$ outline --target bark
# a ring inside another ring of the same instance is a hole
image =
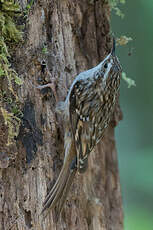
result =
[[[12,145],[6,147],[8,129],[1,115],[1,121],[0,128],[2,135],[0,135],[1,149],[4,155],[0,162],[0,229],[13,230],[29,229],[42,230],[56,229],[91,230],[119,230],[123,229],[123,222],[122,205],[117,160],[117,155],[114,136],[114,129],[121,117],[121,112],[118,104],[109,127],[103,139],[95,148],[89,158],[89,167],[86,173],[82,175],[77,175],[75,180],[72,186],[61,217],[57,223],[54,218],[54,211],[50,213],[44,220],[40,214],[42,206],[48,187],[53,185],[60,171],[62,164],[64,155],[63,148],[63,139],[64,131],[61,117],[55,113],[55,107],[58,101],[64,100],[68,90],[75,76],[81,72],[90,68],[98,64],[110,50],[111,45],[110,34],[110,12],[109,5],[103,0],[79,0],[75,1],[67,0],[40,0],[35,2],[30,10],[24,33],[24,43],[19,45],[13,58],[13,66],[22,78],[24,83],[17,91],[19,99],[22,104],[23,117],[19,135]],[[55,91],[49,87],[41,90],[34,87],[42,84],[53,83],[57,87]],[[22,0],[20,3],[23,9],[25,7],[26,1]]]

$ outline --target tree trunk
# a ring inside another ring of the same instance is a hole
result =
[[[117,160],[117,156],[114,137],[114,129],[121,117],[121,112],[118,104],[109,127],[106,132],[105,136],[90,155],[89,160],[89,166],[87,172],[81,175],[78,174],[70,190],[68,198],[61,216],[57,224],[54,218],[54,210],[44,220],[40,214],[48,186],[52,186],[59,174],[62,164],[64,155],[63,148],[63,138],[64,134],[62,121],[60,116],[55,113],[55,107],[58,101],[64,100],[71,84],[76,75],[83,71],[95,66],[101,61],[110,50],[111,44],[109,19],[110,21],[110,9],[108,4],[103,0],[77,0],[73,1],[69,0],[37,0],[30,9],[26,23],[24,35],[24,42],[18,46],[12,60],[12,64],[19,75],[23,79],[23,84],[16,90],[19,100],[22,105],[23,116],[18,137],[10,145],[6,145],[8,136],[8,127],[1,113],[0,136],[1,147],[0,170],[0,229],[11,230],[33,229],[38,230],[60,229],[87,230],[119,230],[123,229],[123,222],[122,205]],[[51,87],[39,89],[35,86],[51,83],[55,86],[55,90]],[[27,1],[20,0],[20,4],[23,10]]]

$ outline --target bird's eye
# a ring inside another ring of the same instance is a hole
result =
[[[106,68],[107,70],[108,65],[106,62],[104,65],[105,70]]]

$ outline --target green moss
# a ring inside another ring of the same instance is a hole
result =
[[[28,4],[27,3],[26,8],[27,12],[31,9],[33,4],[34,4],[34,0],[30,0]]]
[[[128,42],[134,40],[130,37],[128,37],[124,35],[120,36],[122,37],[116,39],[117,44],[122,46],[127,44]]]
[[[44,45],[42,49],[42,53],[45,54],[49,53],[48,52],[47,46]]]
[[[124,18],[124,14],[122,12],[119,8],[118,5],[121,4],[125,4],[125,0],[109,0],[109,4],[111,8],[111,9],[115,11],[116,15],[121,16],[119,17]]]
[[[126,0],[105,0],[108,1],[110,6],[112,10],[115,10],[116,15],[120,16],[122,19],[124,16],[124,15],[118,7],[119,4],[125,4]],[[119,36],[121,37],[116,39],[117,45],[123,46],[127,44],[128,42],[134,40],[130,37],[128,37],[124,35],[121,35],[123,36]],[[128,78],[125,72],[122,72],[122,78],[127,84],[129,89],[132,86],[136,86],[136,85],[134,80],[130,78]]]
[[[136,84],[134,80],[130,78],[127,77],[125,72],[122,72],[122,78],[127,84],[129,89],[131,86],[136,86]]]
[[[130,37],[128,37],[124,35],[120,36],[122,37],[116,39],[117,45],[118,45],[122,46],[127,45],[128,42],[134,40]],[[134,80],[130,78],[128,78],[125,72],[122,72],[122,78],[127,84],[129,89],[131,86],[136,86],[136,84]]]
[[[21,121],[19,118],[12,113],[9,113],[6,109],[2,108],[1,107],[1,111],[4,119],[5,124],[8,128],[8,141],[6,145],[8,146],[12,144],[14,140],[14,137],[17,137],[19,132],[19,129]]]
[[[24,19],[27,20],[28,18],[28,16],[33,6],[35,1],[33,0],[29,0],[27,3],[27,4],[23,12],[24,16]]]
[[[9,50],[9,46],[22,40],[22,34],[20,30],[17,27],[15,23],[15,18],[20,16],[20,9],[18,4],[11,0],[9,1],[0,0],[0,5],[1,9],[0,16],[0,77],[5,76],[3,77],[7,77],[8,81],[9,90],[14,94],[13,88],[12,85],[12,81],[15,81],[15,83],[20,85],[22,83],[15,70],[11,68],[11,65],[9,61],[10,55]]]
[[[17,136],[21,121],[19,117],[17,117],[19,113],[18,104],[18,99],[16,94],[13,88],[13,83],[20,85],[22,84],[22,80],[21,80],[16,72],[11,66],[10,60],[11,56],[11,50],[13,49],[13,45],[16,44],[22,40],[22,33],[16,24],[16,19],[21,16],[20,8],[18,3],[17,3],[13,0],[0,0],[0,78],[6,78],[8,83],[7,92],[8,93],[1,92],[0,95],[0,100],[3,105],[3,109],[1,106],[1,111],[4,118],[5,124],[7,125],[8,129],[8,145],[12,144],[12,140],[13,141],[15,136]],[[5,107],[10,108],[7,110],[4,108]],[[12,96],[8,96],[11,95],[12,93]]]

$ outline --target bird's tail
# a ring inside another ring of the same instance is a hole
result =
[[[62,210],[62,209],[67,196],[72,182],[77,170],[76,165],[76,156],[74,153],[74,149],[70,146],[68,154],[66,154],[63,166],[58,178],[55,184],[50,191],[49,191],[43,204],[43,208],[42,213],[48,209],[53,209],[56,205],[56,212],[57,218]]]

